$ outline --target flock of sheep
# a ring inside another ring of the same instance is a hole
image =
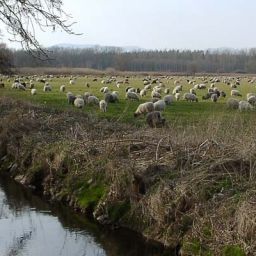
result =
[[[59,89],[60,93],[66,93],[67,103],[73,105],[78,108],[82,108],[86,105],[93,105],[98,106],[101,111],[106,112],[110,103],[118,103],[120,99],[119,95],[125,93],[125,100],[138,101],[138,107],[134,113],[134,117],[142,116],[146,116],[146,121],[150,127],[159,127],[164,125],[165,121],[161,113],[165,110],[168,105],[172,105],[176,101],[182,100],[192,102],[199,102],[198,94],[203,94],[201,101],[209,100],[215,103],[221,98],[226,98],[227,94],[233,98],[228,98],[226,102],[228,108],[235,109],[239,109],[240,111],[251,110],[256,106],[256,93],[248,93],[245,100],[240,100],[242,95],[238,88],[240,86],[243,79],[248,79],[248,84],[253,84],[256,80],[253,78],[227,77],[197,77],[197,79],[185,77],[177,77],[177,80],[173,77],[163,76],[153,78],[149,76],[142,78],[140,88],[133,86],[133,78],[125,77],[119,78],[112,76],[101,81],[102,87],[98,90],[101,95],[99,98],[89,90],[95,86],[94,82],[98,83],[99,78],[93,78],[91,84],[87,82],[84,85],[87,90],[83,95],[76,95],[70,91],[66,92],[66,85],[60,85]],[[21,90],[30,90],[33,96],[37,94],[38,87],[36,84],[43,83],[43,92],[51,92],[53,88],[51,84],[52,79],[60,77],[48,76],[12,77],[6,77],[2,76],[0,84],[0,89],[5,87],[5,79],[11,83],[11,88]],[[69,84],[69,88],[75,87],[77,82],[77,77],[71,76],[69,79],[63,76],[60,78],[65,78]],[[218,88],[219,83],[225,84],[225,91]],[[117,87],[113,92],[109,87]],[[145,98],[147,98],[150,94],[150,99],[145,102]],[[184,90],[185,87],[190,89]]]

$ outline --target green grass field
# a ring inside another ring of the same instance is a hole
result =
[[[121,84],[120,88],[117,88],[116,83],[106,84],[102,84],[101,81],[108,78],[100,76],[97,81],[93,81],[94,76],[81,76],[76,79],[75,85],[69,85],[69,77],[56,77],[47,79],[54,89],[50,92],[43,92],[43,88],[44,84],[35,80],[34,83],[37,90],[37,95],[32,96],[29,88],[25,91],[10,88],[15,78],[12,77],[8,83],[6,76],[2,78],[6,88],[0,88],[0,95],[28,101],[59,109],[74,109],[74,111],[82,111],[91,113],[98,116],[112,120],[136,124],[139,125],[144,123],[143,116],[134,120],[133,113],[139,104],[150,100],[152,91],[148,91],[147,95],[138,101],[130,101],[125,99],[125,87],[130,86],[141,89],[144,87],[143,82],[143,76],[129,76],[129,84]],[[238,110],[228,110],[225,103],[230,96],[231,87],[219,81],[216,85],[219,90],[224,90],[227,94],[226,98],[219,98],[218,102],[214,103],[209,100],[203,101],[202,96],[207,93],[207,89],[199,90],[196,91],[199,102],[187,102],[182,99],[180,101],[176,101],[171,105],[167,107],[163,114],[167,121],[174,121],[180,123],[184,123],[194,121],[198,121],[217,116],[224,116],[225,118],[233,115],[250,116],[255,116],[255,112],[245,113],[238,113]],[[77,109],[73,106],[67,103],[66,92],[70,91],[75,95],[79,94],[82,95],[86,92],[90,92],[101,100],[105,96],[99,91],[102,86],[108,86],[111,91],[118,91],[120,99],[119,103],[113,103],[108,105],[108,111],[105,113],[101,113],[98,106],[86,106],[82,109]],[[178,79],[183,86],[182,94],[189,91],[193,86],[188,84],[187,79],[192,79],[192,77],[182,77],[166,78],[161,78],[161,82],[165,85],[165,88],[170,88],[170,95],[175,86],[174,81]],[[246,93],[256,93],[256,88],[255,83],[252,84],[248,82],[248,78],[243,77],[237,88],[244,96],[236,98],[246,100]],[[200,77],[193,77],[196,83],[204,83]],[[59,89],[61,85],[65,85],[66,89],[65,93],[61,93]],[[210,76],[207,80],[207,88],[210,88]],[[117,77],[117,80],[123,80],[125,77]],[[86,87],[86,83],[90,83],[90,88]],[[28,83],[28,79],[22,79]],[[162,96],[166,95],[162,91]]]

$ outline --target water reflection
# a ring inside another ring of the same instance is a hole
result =
[[[43,256],[48,255],[71,256],[94,256],[109,255],[113,256],[126,255],[131,256],[142,255],[163,255],[163,249],[144,242],[136,233],[121,229],[112,231],[105,228],[101,227],[87,219],[82,215],[75,213],[65,206],[57,204],[50,205],[40,198],[18,184],[7,178],[0,178],[0,255],[6,255],[10,256],[19,255]]]

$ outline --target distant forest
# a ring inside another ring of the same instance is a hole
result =
[[[44,61],[40,61],[32,57],[22,50],[13,51],[13,63],[15,67],[49,67],[86,68],[102,70],[111,69],[119,71],[134,71],[138,72],[142,71],[165,72],[178,72],[191,74],[200,73],[256,73],[256,48],[245,50],[240,50],[220,49],[203,51],[199,50],[192,51],[190,50],[163,50],[128,52],[124,52],[117,48],[103,49],[81,49],[59,48],[52,48],[50,55],[51,60]]]

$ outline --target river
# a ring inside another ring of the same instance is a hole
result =
[[[146,242],[137,234],[131,231],[124,229],[120,229],[112,230],[106,227],[100,226],[88,219],[83,215],[76,213],[67,207],[57,203],[51,204],[34,193],[30,190],[5,177],[0,177],[0,256],[101,256],[105,255],[118,256],[126,255],[131,256],[153,256],[163,255],[164,249],[158,245]],[[169,253],[164,255],[174,255]]]

